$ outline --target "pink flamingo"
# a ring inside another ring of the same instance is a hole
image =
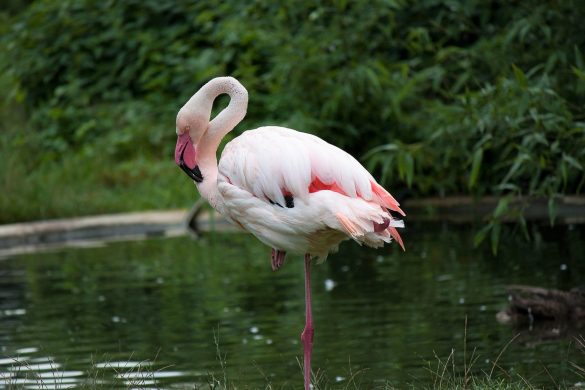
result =
[[[306,390],[310,389],[311,357],[314,333],[311,304],[310,265],[312,257],[324,262],[330,252],[336,251],[340,242],[349,238],[372,247],[380,247],[394,239],[405,249],[397,228],[404,227],[403,222],[392,217],[389,210],[405,215],[398,203],[369,173],[360,163],[349,154],[313,135],[282,127],[268,126],[246,131],[225,146],[218,166],[216,154],[221,139],[245,117],[248,100],[247,90],[233,77],[219,77],[208,82],[180,109],[176,121],[177,142],[175,152],[175,161],[188,176],[194,180],[202,197],[230,222],[251,233],[272,249],[271,266],[275,271],[283,264],[287,252],[304,254],[305,268],[306,323],[301,338],[304,349],[304,384]],[[220,94],[229,94],[230,104],[210,122],[213,102]]]

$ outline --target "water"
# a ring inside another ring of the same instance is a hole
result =
[[[16,257],[0,261],[0,387],[39,388],[68,388],[86,384],[93,388],[206,388],[210,379],[227,380],[239,387],[264,388],[269,383],[278,388],[301,388],[302,374],[297,359],[303,359],[299,336],[304,324],[303,264],[300,257],[289,256],[283,268],[274,274],[270,269],[269,250],[247,234],[215,234],[196,241],[186,237],[119,243],[97,248],[72,249]],[[404,235],[408,251],[404,253],[394,248],[371,250],[347,243],[324,264],[313,268],[314,319],[316,328],[313,367],[329,386],[344,388],[354,373],[360,384],[370,388],[387,383],[400,388],[428,386],[438,377],[428,371],[437,369],[437,356],[445,362],[454,349],[455,371],[463,371],[465,356],[475,374],[491,370],[492,362],[517,333],[521,334],[501,354],[494,375],[527,378],[531,383],[551,387],[556,383],[572,384],[585,380],[575,373],[571,361],[585,367],[585,353],[578,350],[572,337],[547,338],[541,333],[498,324],[494,315],[506,305],[505,284],[526,284],[567,289],[585,282],[585,231],[577,228],[543,229],[533,244],[503,240],[498,257],[493,257],[488,250],[471,250],[472,235],[469,226],[427,225],[412,226]]]

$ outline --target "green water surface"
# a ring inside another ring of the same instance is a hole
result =
[[[0,261],[0,387],[63,388],[90,384],[107,388],[204,388],[210,379],[228,380],[240,388],[302,388],[300,333],[304,325],[304,290],[302,257],[289,256],[282,270],[271,272],[269,249],[247,234],[209,234],[195,241],[188,237],[152,239],[138,242],[123,242],[101,247],[77,248],[15,257]],[[428,371],[437,367],[437,356],[445,361],[454,349],[455,370],[461,372],[474,355],[473,373],[490,372],[494,360],[510,340],[520,333],[501,355],[494,376],[520,376],[538,385],[573,384],[581,380],[570,362],[585,366],[585,356],[575,345],[575,332],[552,337],[547,333],[498,324],[494,315],[507,305],[506,284],[525,284],[565,289],[585,283],[585,236],[583,228],[541,229],[532,243],[503,241],[497,257],[487,250],[472,250],[472,227],[419,223],[404,233],[406,253],[393,246],[374,251],[348,242],[324,264],[313,267],[315,338],[313,366],[326,386],[344,388],[355,372],[362,386],[369,388],[390,384],[399,388],[430,386],[437,377]]]

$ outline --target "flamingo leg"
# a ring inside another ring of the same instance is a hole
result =
[[[277,271],[283,264],[285,260],[286,252],[272,248],[271,257],[271,263],[272,269],[273,271]]]
[[[311,366],[311,360],[314,331],[312,317],[311,298],[310,275],[310,271],[311,255],[307,253],[305,256],[305,289],[306,311],[306,322],[305,327],[301,335],[301,340],[303,344],[304,352],[304,386],[305,390],[310,390]]]

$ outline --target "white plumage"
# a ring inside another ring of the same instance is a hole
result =
[[[303,254],[307,252],[324,260],[329,252],[336,250],[340,241],[349,238],[376,248],[391,241],[391,232],[387,229],[377,233],[373,223],[381,224],[390,217],[381,200],[372,190],[373,178],[363,166],[349,154],[315,136],[282,127],[268,126],[247,131],[226,145],[219,162],[218,189],[221,200],[218,204],[223,215],[238,225],[249,231],[266,244],[278,250]],[[345,194],[329,190],[310,192],[310,188],[315,179],[326,185],[336,184]],[[294,200],[294,207],[286,208],[285,194],[290,194]],[[346,217],[354,226],[353,231],[340,220],[339,215]],[[388,227],[403,227],[402,222],[392,219]]]

